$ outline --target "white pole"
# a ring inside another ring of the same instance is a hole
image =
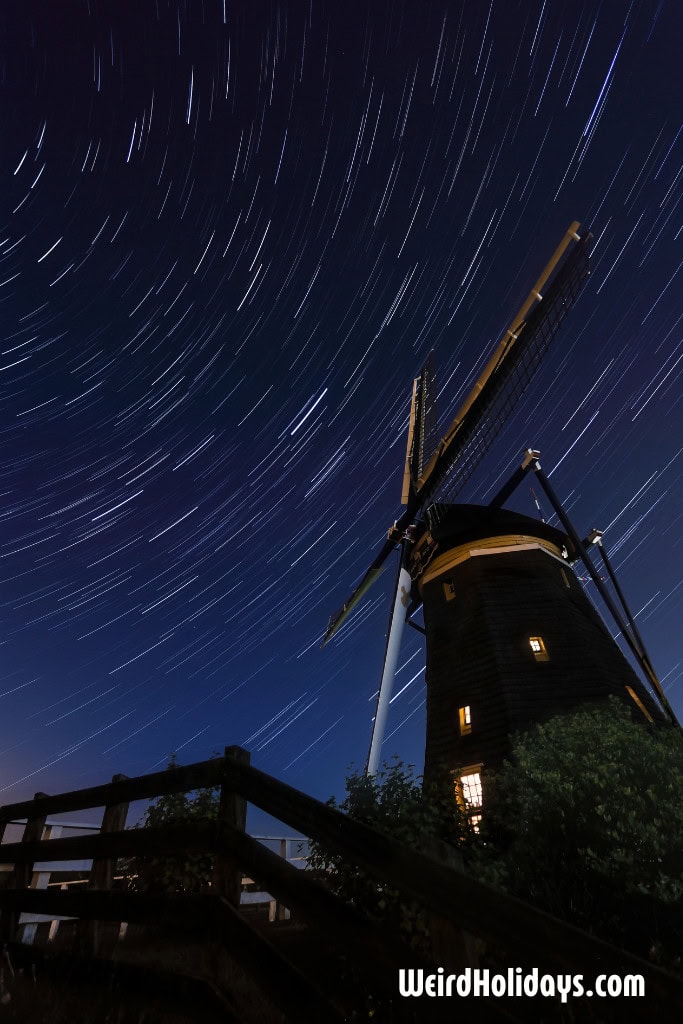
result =
[[[377,772],[395,674],[407,609],[410,597],[411,577],[405,565],[405,546],[403,547],[385,653],[384,664],[366,769],[366,775],[373,775]]]

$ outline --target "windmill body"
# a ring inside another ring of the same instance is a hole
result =
[[[612,694],[629,702],[637,716],[664,717],[621,651],[577,579],[569,562],[578,556],[568,535],[539,521],[505,509],[468,505],[450,505],[427,509],[425,532],[414,547],[415,584],[423,605],[426,639],[427,728],[424,776],[428,777],[444,768],[473,776],[484,766],[497,766],[510,752],[510,737],[534,723],[587,702],[601,700]],[[419,570],[423,549],[430,549],[429,563],[423,572]]]

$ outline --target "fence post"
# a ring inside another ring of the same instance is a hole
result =
[[[97,955],[101,942],[102,923],[94,920],[80,920],[77,929],[77,951],[82,955]],[[87,887],[88,891],[106,891],[112,888],[116,859],[109,858],[93,859]],[[107,804],[104,810],[99,834],[124,831],[129,807],[128,802],[115,804]],[[111,782],[115,783],[123,781],[129,777],[121,773],[113,775]]]
[[[212,883],[212,889],[216,894],[225,897],[234,907],[239,907],[242,887],[242,866],[229,856],[220,853],[215,856]],[[247,804],[244,798],[231,789],[224,778],[221,784],[218,817],[219,823],[225,823],[241,831],[245,831]],[[224,756],[226,762],[230,761],[239,765],[250,765],[250,753],[237,746],[225,747]]]
[[[4,943],[16,941],[18,921],[21,912],[13,911],[2,912],[0,919],[0,942]],[[41,841],[45,827],[46,814],[28,818],[22,837],[22,842],[32,842]],[[27,889],[33,876],[33,863],[24,862],[15,864],[10,886],[16,889]],[[34,800],[43,798],[49,795],[42,792],[38,792],[34,794]]]

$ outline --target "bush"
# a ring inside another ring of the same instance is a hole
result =
[[[514,741],[512,758],[497,772],[484,773],[484,810],[480,833],[476,835],[454,797],[452,776],[442,772],[442,784],[424,790],[412,767],[395,760],[373,779],[354,771],[347,779],[345,800],[328,804],[418,850],[427,835],[444,841],[462,855],[466,871],[473,877],[531,903],[610,942],[673,968],[679,966],[683,943],[683,739],[681,729],[634,720],[627,706],[614,698],[598,706],[586,706],[538,725]],[[370,918],[399,931],[417,949],[428,949],[428,919],[418,908],[320,844],[312,843],[311,867],[326,876],[331,889]]]
[[[423,848],[428,837],[443,841],[460,851],[475,838],[466,814],[454,799],[452,786],[442,782],[428,787],[421,784],[421,778],[415,775],[413,766],[394,759],[393,763],[385,763],[376,777],[355,771],[346,778],[346,797],[340,804],[332,797],[327,804],[339,810],[354,820],[369,825],[415,849]],[[371,920],[381,921],[417,950],[428,951],[429,919],[414,903],[401,899],[399,893],[320,843],[312,841],[310,846],[309,867],[317,873],[324,876],[330,888],[345,901]]]
[[[176,856],[134,858],[125,865],[128,887],[138,891],[157,893],[189,893],[206,892],[211,888],[213,861],[211,854],[196,852]],[[134,828],[156,828],[217,819],[219,804],[219,790],[215,788],[162,796],[151,802],[142,819]],[[178,766],[172,753],[167,769],[172,769]]]
[[[536,726],[514,743],[512,760],[497,773],[484,778],[486,804],[481,839],[485,846],[478,859],[483,878],[493,867],[503,888],[572,923],[643,955],[663,945],[673,957],[680,951],[683,912],[683,734],[677,728],[634,721],[628,708],[614,698],[602,705],[584,708]]]

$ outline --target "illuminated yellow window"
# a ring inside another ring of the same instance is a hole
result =
[[[466,735],[472,732],[471,713],[471,709],[469,705],[467,706],[459,707],[459,721],[460,735]]]
[[[467,806],[479,808],[482,804],[482,789],[480,772],[476,771],[465,774],[460,777],[460,784],[463,800]]]
[[[443,583],[443,590],[446,601],[452,601],[455,597],[455,589],[454,584],[452,580],[448,580]]]
[[[534,656],[537,661],[548,661],[549,657],[543,639],[540,637],[529,637],[529,644]]]
[[[483,799],[481,776],[482,763],[461,768],[459,773],[453,775],[455,792],[458,803],[468,817],[475,832],[479,832]]]

